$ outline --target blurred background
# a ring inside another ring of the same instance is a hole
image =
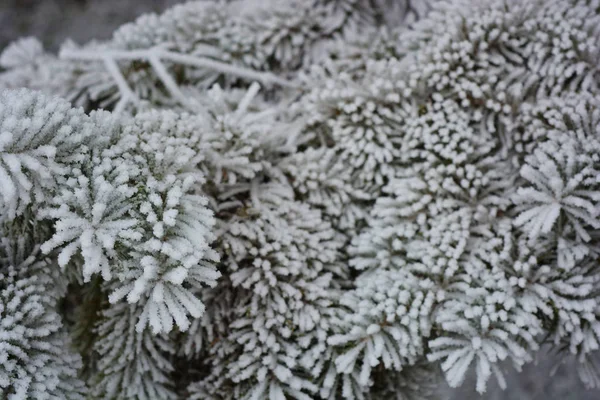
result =
[[[141,14],[151,12],[160,12],[182,0],[0,0],[0,51],[11,41],[24,36],[35,36],[43,43],[46,49],[55,51],[63,41],[69,38],[80,44],[93,39],[108,39],[116,28],[125,23],[133,20]],[[535,362],[524,367],[522,372],[518,373],[509,365],[504,366],[508,388],[503,392],[492,378],[484,395],[474,394],[475,383],[472,374],[459,390],[443,389],[443,400],[600,400],[600,390],[585,390],[579,380],[571,362],[561,366],[552,377],[550,373],[562,358],[540,351]]]
[[[159,12],[175,4],[183,1],[179,0],[0,0],[0,48],[4,48],[10,41],[22,36],[35,36],[44,44],[47,49],[56,50],[65,39],[71,38],[80,44],[93,39],[108,39],[116,28],[126,22],[133,20],[141,14],[151,12]]]

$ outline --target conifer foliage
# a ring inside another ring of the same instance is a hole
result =
[[[200,0],[179,5],[160,15],[146,15],[116,31],[110,40],[79,45],[67,41],[56,56],[46,52],[36,38],[19,39],[2,51],[0,61],[0,399],[356,399],[435,399],[443,381],[456,388],[472,370],[480,393],[492,378],[505,388],[505,365],[521,368],[544,346],[553,348],[573,363],[586,387],[599,387],[598,353],[600,343],[600,3],[596,0],[352,0],[220,1]]]

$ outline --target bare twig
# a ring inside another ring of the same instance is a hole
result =
[[[102,59],[108,71],[112,76],[116,83],[121,93],[121,98],[117,104],[115,108],[115,113],[119,113],[123,111],[129,101],[133,101],[135,104],[139,104],[139,99],[137,96],[129,86],[119,68],[115,60],[109,57],[103,57]]]
[[[157,47],[147,49],[135,50],[101,50],[63,49],[59,56],[64,59],[87,60],[102,60],[105,64],[107,69],[114,79],[121,93],[121,98],[115,108],[116,113],[122,111],[130,101],[139,104],[139,97],[131,90],[118,66],[117,61],[122,60],[144,60],[148,62],[171,95],[184,106],[192,111],[197,111],[197,107],[184,95],[173,78],[169,73],[163,62],[165,60],[175,63],[201,68],[205,68],[251,80],[278,85],[286,87],[299,88],[294,83],[278,77],[268,72],[261,72],[194,55],[182,54]],[[259,87],[255,81],[248,94],[250,101],[255,95]],[[248,107],[244,102],[240,103],[240,108]]]

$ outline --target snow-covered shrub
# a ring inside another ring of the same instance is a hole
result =
[[[118,30],[110,40],[82,45],[66,42],[58,55],[47,54],[36,39],[24,38],[5,48],[0,60],[0,182],[0,398],[201,399],[432,399],[442,380],[457,388],[474,369],[477,391],[484,392],[492,375],[504,387],[503,365],[522,368],[544,344],[572,357],[584,385],[600,386],[595,360],[600,346],[600,73],[600,3],[595,0],[364,0],[200,1],[178,5],[161,15],[146,15]]]

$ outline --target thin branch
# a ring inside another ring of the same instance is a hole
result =
[[[182,54],[157,48],[151,48],[140,50],[99,50],[101,51],[87,50],[63,49],[60,53],[60,57],[64,59],[91,60],[96,60],[103,59],[107,57],[116,60],[145,60],[150,61],[151,58],[157,58],[161,60],[168,60],[176,63],[214,70],[226,74],[237,76],[251,80],[275,84],[286,87],[299,88],[297,84],[281,78],[269,72],[261,72],[211,59],[186,54]]]
[[[151,55],[148,59],[149,63],[156,72],[158,76],[172,96],[176,99],[183,105],[187,107],[190,111],[194,111],[199,108],[193,105],[188,99],[181,91],[178,86],[176,82],[169,73],[162,62],[160,60],[157,55]]]
[[[271,73],[265,72],[260,72],[245,68],[214,60],[166,51],[161,51],[162,58],[167,59],[182,64],[211,69],[227,74],[258,81],[269,83],[277,84],[285,87],[298,88],[298,85],[278,77]]]
[[[254,98],[258,93],[260,89],[260,85],[256,82],[253,82],[244,96],[239,103],[237,108],[235,114],[238,119],[246,112],[250,104]]]
[[[121,98],[117,104],[115,108],[115,112],[119,113],[123,111],[129,101],[132,101],[138,105],[140,101],[138,97],[129,86],[124,77],[115,60],[106,56],[101,58],[102,59],[108,71],[112,76],[116,83],[121,93]]]
[[[251,182],[251,187],[250,191],[252,203],[254,207],[255,208],[259,209],[261,206],[261,202],[259,198],[259,191],[260,193],[259,183],[257,178],[254,178]]]

